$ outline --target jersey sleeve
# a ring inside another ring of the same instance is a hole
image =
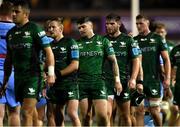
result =
[[[69,45],[70,49],[70,54],[71,60],[79,60],[79,50],[77,42],[73,39],[68,40],[70,41],[70,47]]]
[[[166,40],[161,37],[159,37],[160,47],[160,51],[168,51],[168,46],[166,42]]]
[[[129,39],[130,43],[130,53],[132,58],[135,58],[139,56],[140,54],[140,49],[138,43],[136,42],[131,38]]]
[[[45,32],[40,26],[36,25],[34,25],[34,30],[33,28],[35,40],[40,44],[42,48],[49,47],[50,47],[50,42],[51,42],[50,38],[47,37]]]
[[[114,55],[115,54],[113,46],[110,41],[106,38],[104,38],[104,43],[105,53],[107,56],[112,55]]]

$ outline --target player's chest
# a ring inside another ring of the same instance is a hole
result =
[[[15,32],[9,35],[8,38],[7,37],[9,43],[9,47],[12,49],[28,49],[32,48],[33,39],[32,35],[30,31],[15,31]]]

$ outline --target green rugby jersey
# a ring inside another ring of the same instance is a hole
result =
[[[140,48],[142,52],[142,64],[144,76],[144,81],[159,81],[160,75],[160,62],[159,58],[161,51],[167,50],[168,47],[166,42],[161,36],[156,34],[152,32],[150,32],[147,36],[143,36],[139,35],[138,36],[134,37],[135,42],[138,42]]]
[[[169,56],[171,51],[175,45],[173,44],[174,43],[168,40],[166,40],[166,42],[168,46],[168,50]]]
[[[68,38],[63,38],[61,39],[57,42],[53,41],[51,44],[51,47],[54,54],[55,60],[55,69],[58,70],[62,70],[68,66],[71,62],[73,60],[79,60],[79,49],[77,44],[75,40]],[[65,76],[61,77],[61,79],[59,79],[59,81],[64,82],[66,82],[74,80],[74,79],[76,75],[75,74],[77,73],[72,73],[72,74]]]
[[[174,47],[171,52],[170,57],[172,66],[176,66],[177,67],[176,76],[176,84],[179,84],[180,86],[180,45],[179,45],[175,47]]]
[[[139,56],[139,47],[137,43],[135,43],[133,39],[127,35],[123,33],[122,33],[117,37],[113,38],[107,35],[104,37],[107,37],[110,42],[112,43],[117,60],[119,68],[120,76],[121,81],[123,82],[127,82],[129,79],[131,74],[132,64],[132,60],[137,57]],[[107,60],[106,60],[104,68],[105,76],[106,79],[110,79],[112,80],[114,79],[112,71],[112,67]]]
[[[96,81],[98,78],[102,78],[102,74],[104,61],[105,60],[107,56],[112,55],[114,54],[114,50],[111,43],[110,44],[109,40],[102,36],[98,35],[94,35],[93,37],[89,39],[87,38],[82,38],[78,40],[78,45],[80,50],[80,54],[79,77],[79,81],[88,80],[92,81]]]
[[[7,43],[7,49],[11,56],[13,66],[14,66],[15,75],[25,77],[23,76],[35,75],[39,75],[42,71],[43,70],[42,65],[42,49],[48,46],[50,46],[50,42],[46,35],[44,30],[33,22],[29,22],[24,25],[25,26],[20,27],[14,26],[7,34],[7,39],[6,37]]]

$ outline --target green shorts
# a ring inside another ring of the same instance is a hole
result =
[[[54,104],[64,104],[69,100],[79,100],[79,89],[77,84],[75,85],[74,83],[70,83],[69,86],[72,86],[73,84],[73,87],[60,88],[54,87],[50,87],[50,88],[47,92],[48,101]],[[66,85],[67,87],[67,84]]]
[[[180,106],[180,83],[177,83],[176,81],[175,86],[174,93],[174,97],[173,104]]]
[[[161,87],[160,82],[156,81],[147,81],[149,82],[145,82],[143,86],[144,88],[144,93],[146,96],[146,98],[160,98],[161,96]]]
[[[122,83],[123,90],[122,91],[120,94],[120,96],[117,96],[115,93],[115,97],[117,104],[120,104],[126,102],[130,100],[130,91],[128,85],[127,87],[127,83]]]
[[[23,99],[26,98],[34,98],[39,99],[39,93],[42,89],[43,84],[44,82],[42,77],[38,77],[32,76],[31,77],[24,79],[26,78],[15,78],[15,91],[16,101],[24,102],[23,101]]]
[[[96,80],[98,81],[89,81],[79,82],[79,86],[80,100],[87,98],[90,99],[94,100],[95,99],[107,99],[107,92],[104,80],[100,79]]]
[[[110,79],[106,79],[105,82],[107,90],[107,94],[110,95],[114,95],[114,80]]]

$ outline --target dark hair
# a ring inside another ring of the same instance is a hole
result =
[[[147,16],[139,14],[139,15],[136,16],[136,19],[144,19],[149,20],[149,18]]]
[[[81,17],[77,20],[77,24],[82,24],[88,22],[92,22],[90,18],[91,17],[86,16],[85,17]]]
[[[120,21],[121,19],[122,18],[118,15],[113,13],[111,13],[106,16],[106,20],[113,20]]]
[[[20,6],[24,8],[25,9],[30,10],[30,6],[27,0],[15,0],[13,3],[14,6]]]
[[[5,1],[1,4],[0,9],[0,15],[10,15],[12,12],[13,4],[12,3],[8,1]]]

